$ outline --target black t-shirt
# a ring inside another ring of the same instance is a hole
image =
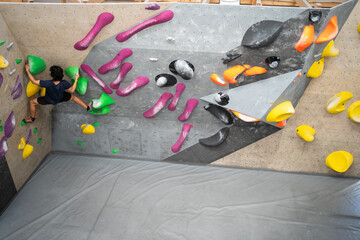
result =
[[[55,105],[60,102],[63,98],[65,90],[70,88],[71,86],[71,84],[65,80],[61,80],[59,84],[55,85],[53,80],[40,80],[40,87],[42,87],[46,88],[45,99],[45,100],[54,105]]]

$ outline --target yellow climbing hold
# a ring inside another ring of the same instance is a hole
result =
[[[307,77],[316,78],[317,78],[322,74],[324,66],[324,58],[322,58],[318,61],[315,61],[312,65],[308,71],[307,76]]]
[[[24,137],[22,137],[20,141],[20,145],[19,143],[18,148],[20,150],[23,150],[25,148],[26,142]]]
[[[289,100],[278,105],[270,111],[266,118],[266,121],[271,122],[279,122],[287,119],[292,116],[295,112],[295,110],[291,102]]]
[[[4,68],[8,67],[9,63],[1,54],[0,56],[0,68]]]
[[[328,113],[335,114],[339,113],[345,110],[345,104],[348,100],[352,98],[353,96],[354,95],[349,92],[346,91],[342,92],[341,92],[335,95],[327,102],[326,106],[326,110]]]
[[[27,98],[28,97],[32,97],[34,95],[39,92],[40,88],[40,87],[34,84],[30,81],[27,86],[26,91]]]
[[[33,151],[33,149],[34,149],[32,145],[26,144],[23,151],[23,159],[25,159],[31,155]]]
[[[349,153],[345,151],[337,151],[328,155],[326,159],[326,165],[331,169],[337,172],[341,172],[340,173],[347,171],[350,166],[352,165],[353,161],[353,156]]]
[[[89,124],[83,124],[82,126],[81,124],[81,129],[84,135],[85,134],[91,134],[95,133],[95,129],[93,125]]]
[[[357,28],[358,33],[360,33],[360,23]]]
[[[46,88],[40,87],[40,92],[41,90],[40,95],[42,97],[44,97],[46,93]]]
[[[335,41],[331,40],[324,49],[321,56],[322,58],[327,57],[336,57],[339,53],[339,49],[335,48],[334,43],[334,42]]]
[[[300,125],[296,130],[297,135],[303,139],[308,142],[312,142],[314,140],[314,136],[316,133],[316,131],[311,127],[307,125]]]
[[[350,105],[350,106],[347,111],[347,114],[349,118],[353,121],[357,123],[360,123],[360,101],[357,101]]]

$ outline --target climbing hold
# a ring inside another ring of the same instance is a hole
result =
[[[128,72],[132,69],[133,65],[131,63],[125,62],[125,63],[121,65],[119,72],[116,78],[110,83],[110,87],[113,89],[118,89],[120,84]]]
[[[107,94],[103,92],[100,97],[99,99],[94,99],[90,100],[93,102],[93,108],[95,109],[99,109],[105,107],[103,106],[107,106],[115,103],[115,101]]]
[[[280,128],[287,126],[286,125],[287,120],[284,120],[279,122],[275,125]]]
[[[34,128],[33,133],[36,134],[38,130],[37,128]]]
[[[10,77],[11,76],[16,72],[16,69],[12,69],[9,73]]]
[[[42,140],[42,138],[40,138],[37,140],[37,144],[41,144],[40,143]]]
[[[25,125],[25,122],[23,121],[21,121],[20,125],[23,126]]]
[[[85,144],[81,141],[76,141],[76,144],[80,146],[83,146]]]
[[[45,61],[41,59],[42,58],[36,56],[28,55],[27,57],[30,69],[29,70],[32,75],[35,75],[39,73],[44,71],[46,69],[46,65]]]
[[[29,143],[30,140],[32,136],[32,132],[30,128],[29,131],[28,135],[26,139],[26,144]]]
[[[133,52],[131,49],[127,48],[125,48],[118,52],[118,54],[109,62],[105,64],[98,69],[98,72],[101,74],[105,74],[111,70],[112,70],[120,66],[123,60],[133,54]]]
[[[256,66],[252,67],[249,69],[245,71],[244,75],[246,76],[250,76],[263,74],[267,72],[268,71],[264,68]]]
[[[218,92],[214,97],[214,99],[218,104],[223,105],[227,105],[229,102],[229,97],[226,93],[220,92]]]
[[[6,121],[5,120],[4,129],[4,135],[7,139],[11,137],[15,128],[15,124],[16,124],[14,111],[12,111],[9,115]]]
[[[74,45],[74,48],[78,50],[84,50],[88,48],[91,43],[95,38],[100,31],[107,25],[113,21],[114,17],[114,15],[110,13],[106,12],[104,12],[99,15],[95,24],[84,38],[78,42]]]
[[[124,97],[129,95],[138,88],[139,88],[149,83],[149,79],[147,77],[141,76],[136,78],[135,78],[129,86],[123,88],[119,88],[116,92],[117,95]]]
[[[157,62],[158,60],[158,58],[150,58],[148,59],[152,62]]]
[[[302,34],[296,45],[295,44],[295,49],[300,52],[304,51],[307,48],[313,43],[315,39],[315,34],[314,27],[313,25],[309,25],[304,27]]]
[[[286,101],[282,103],[273,108],[269,113],[266,118],[266,121],[271,122],[279,122],[287,119],[292,116],[295,112],[295,110],[291,102],[290,101]]]
[[[217,84],[221,86],[227,85],[227,82],[226,82],[219,77],[220,76],[216,74],[212,74],[210,77],[210,78],[212,81],[213,82],[216,84]]]
[[[230,113],[225,109],[216,105],[212,104],[209,104],[204,106],[204,109],[209,112],[214,116],[225,124],[227,125],[231,125],[233,123],[233,119]]]
[[[75,66],[71,66],[65,69],[65,74],[72,79],[75,79],[76,76],[74,75],[79,75],[79,67]]]
[[[76,90],[80,95],[84,95],[86,92],[87,91],[88,79],[87,79],[83,77],[79,77],[76,88]],[[72,83],[73,84],[74,84],[75,80],[73,78]]]
[[[0,126],[0,132],[2,132],[4,128],[2,127],[4,126]]]
[[[297,135],[303,139],[308,142],[312,142],[314,140],[314,136],[316,133],[316,131],[311,127],[307,125],[300,125],[296,130]]]
[[[246,69],[245,67],[240,65],[236,65],[224,71],[223,76],[223,77],[228,83],[232,84],[237,83],[236,77],[245,71]]]
[[[318,61],[315,61],[312,65],[308,71],[307,76],[308,77],[315,78],[320,77],[323,71],[324,65],[324,58],[322,58]]]
[[[0,68],[4,68],[8,67],[9,63],[1,54],[0,56]]]
[[[282,22],[270,20],[265,20],[256,23],[249,27],[247,31],[245,32],[241,45],[246,47],[253,48],[258,48],[267,46],[274,42],[280,33],[282,29]]]
[[[43,97],[46,95],[46,88],[40,87],[40,96]]]
[[[276,56],[271,56],[265,59],[265,63],[271,68],[273,69],[277,68],[280,62],[280,58]]]
[[[6,47],[9,52],[10,50],[14,44],[12,41],[11,43],[9,43]]]
[[[353,94],[349,92],[345,91],[343,92],[341,92],[335,95],[327,102],[326,106],[326,110],[328,113],[335,114],[339,113],[345,110],[345,103],[353,97]]]
[[[233,110],[231,110],[234,114],[234,115],[240,119],[245,122],[256,122],[260,121],[260,120],[249,116]]]
[[[183,78],[184,80],[188,80],[194,77],[194,73],[195,69],[193,65],[189,62],[185,60],[176,60],[172,62],[171,62],[169,66],[169,68],[172,73],[177,74]]]
[[[15,58],[15,62],[16,64],[20,64],[22,61],[22,59],[20,58]]]
[[[183,143],[189,132],[193,126],[192,125],[188,123],[184,123],[182,127],[182,130],[180,135],[178,139],[175,143],[171,148],[172,152],[176,153],[177,152],[180,150]]]
[[[19,75],[18,75],[14,86],[12,91],[11,94],[13,96],[13,100],[15,100],[21,96],[23,89],[19,79]]]
[[[220,59],[223,61],[223,64],[226,64],[240,57],[241,55],[242,57],[242,54],[234,53],[235,54],[227,53],[225,58]]]
[[[95,133],[95,127],[93,125],[89,124],[85,124],[81,125],[81,127],[82,133],[87,135]]]
[[[178,83],[180,84],[177,84],[176,88],[176,92],[173,99],[172,100],[168,106],[168,110],[173,111],[176,109],[176,106],[180,96],[185,89],[186,87],[186,85],[182,83]]]
[[[91,68],[90,66],[86,64],[83,64],[80,66],[82,70],[95,80],[100,86],[104,92],[108,94],[112,94],[113,92],[103,81],[103,80],[99,78],[96,74]]]
[[[2,159],[5,154],[6,154],[8,150],[8,146],[6,140],[7,138],[4,136],[3,136],[0,141],[0,159]]]
[[[160,9],[160,6],[156,3],[152,3],[148,4],[145,8],[145,9],[150,10],[156,10]]]
[[[8,77],[7,81],[6,85],[5,85],[3,93],[6,93],[7,90],[10,82],[10,80]]]
[[[3,76],[0,72],[0,88],[2,86],[3,80]]]
[[[357,102],[352,103],[348,109],[347,112],[348,117],[353,121],[357,123],[360,123],[360,101],[355,101]]]
[[[26,144],[23,150],[23,155],[22,153],[23,159],[24,159],[28,158],[32,153],[34,149],[32,145]]]
[[[360,33],[360,23],[357,28],[358,33]]]
[[[24,137],[23,136],[20,140],[20,142],[18,146],[18,150],[23,150],[25,148],[26,142]]]
[[[166,40],[167,41],[171,43],[175,41],[175,38],[171,37],[167,37]]]
[[[30,81],[29,82],[26,89],[26,93],[27,97],[31,97],[35,95],[35,94],[39,92],[40,88],[40,87],[34,84]]]
[[[155,105],[148,110],[143,113],[143,116],[146,118],[153,118],[166,104],[173,96],[173,94],[166,92],[167,93],[163,93],[159,99],[155,104]]]
[[[100,122],[95,122],[91,124],[95,127],[98,127],[99,123]]]
[[[330,20],[327,26],[324,30],[317,38],[315,42],[315,43],[319,43],[326,42],[335,38],[338,33],[338,27],[337,20],[337,16],[333,16]]]
[[[199,143],[202,145],[210,147],[213,147],[218,146],[224,142],[227,138],[230,132],[230,128],[228,127],[224,127],[215,134],[207,138],[199,139]]]
[[[93,110],[88,113],[90,113],[94,115],[105,115],[110,113],[111,111],[109,106],[104,106],[103,108],[99,109],[93,109]]]
[[[127,40],[140,31],[149,27],[155,25],[169,21],[173,18],[174,14],[171,10],[166,10],[155,16],[141,23],[126,31],[120,33],[116,36],[116,40],[120,42],[123,42]]]
[[[0,46],[4,45],[6,41],[7,40],[4,40],[0,41]]]
[[[118,153],[119,151],[119,149],[113,149],[112,152],[114,154]]]
[[[331,40],[324,49],[321,56],[322,58],[329,57],[336,57],[339,53],[339,49],[336,49],[334,45],[334,41],[332,40]]]
[[[198,104],[199,101],[197,99],[193,98],[192,98],[187,101],[184,111],[180,116],[179,114],[178,120],[183,122],[189,119],[190,116],[193,111]]]
[[[177,80],[173,75],[164,73],[165,74],[160,74],[155,77],[156,85],[159,87],[163,87],[172,86],[176,84],[177,82]]]
[[[337,172],[338,172],[342,173],[347,171],[350,166],[352,165],[353,161],[353,156],[349,153],[345,151],[337,151],[328,155],[326,159],[326,165],[331,169]]]
[[[316,10],[314,11],[310,11],[309,14],[309,20],[314,23],[319,21],[321,19],[322,13],[321,11]]]

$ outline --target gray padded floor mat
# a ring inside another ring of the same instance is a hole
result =
[[[52,239],[96,240],[115,239],[206,239],[231,240],[246,239],[250,240],[265,239],[283,240],[296,239],[360,239],[360,185],[358,180],[282,173],[275,172],[175,164],[160,162],[125,160],[54,154],[49,156],[30,180],[21,190],[10,206],[0,217],[0,239],[5,240],[14,239],[18,240],[25,239],[47,240]]]

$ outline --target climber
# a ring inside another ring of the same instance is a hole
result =
[[[52,80],[36,80],[30,72],[29,69],[30,69],[29,64],[26,64],[25,69],[28,76],[31,82],[36,85],[47,89],[44,97],[38,97],[30,100],[30,114],[32,115],[22,120],[26,123],[31,123],[35,121],[35,114],[37,105],[44,105],[51,104],[55,105],[61,102],[66,102],[72,100],[78,104],[83,107],[88,111],[92,111],[92,101],[87,105],[80,99],[73,94],[76,88],[79,76],[77,73],[76,75],[74,84],[72,85],[67,81],[62,79],[64,75],[62,67],[56,66],[51,66],[50,69]]]

